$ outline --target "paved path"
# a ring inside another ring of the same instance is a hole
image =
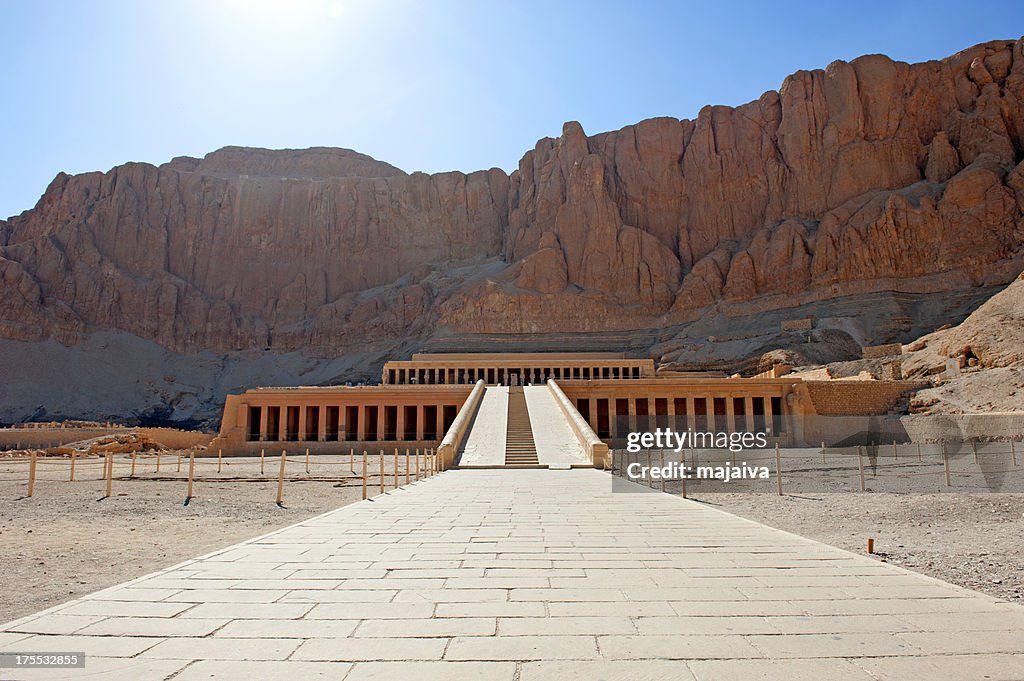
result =
[[[559,466],[588,463],[585,453],[547,385],[524,387],[524,394],[528,407],[538,459],[540,465]]]
[[[414,681],[711,680],[762,679],[848,681],[1024,678],[1024,609],[661,493],[613,493],[610,475],[596,470],[461,470],[447,473],[0,627],[0,648],[9,651],[86,651],[88,677],[18,670],[6,678],[168,679],[313,679]]]
[[[509,388],[501,386],[486,387],[478,408],[471,422],[469,431],[465,438],[458,462],[459,466],[504,466],[508,417]]]

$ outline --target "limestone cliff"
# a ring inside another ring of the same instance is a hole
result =
[[[4,345],[6,353],[27,353],[47,339],[73,347],[98,332],[128,333],[185,357],[205,351],[237,358],[265,352],[326,358],[414,347],[467,347],[490,341],[549,347],[593,342],[647,351],[672,359],[705,357],[738,362],[758,351],[758,333],[808,309],[857,320],[863,341],[909,340],[968,310],[920,305],[907,297],[949,292],[948,300],[977,302],[1020,272],[1024,249],[1024,41],[988,42],[939,61],[907,65],[876,54],[789,76],[780,87],[741,107],[708,106],[693,121],[661,118],[588,137],[578,123],[566,123],[559,139],[541,139],[510,176],[496,169],[471,173],[410,174],[361,154],[343,149],[269,150],[228,147],[200,159],[181,157],[159,167],[132,162],[106,172],[56,176],[35,208],[0,224],[0,337],[24,342]],[[859,300],[878,310],[879,296],[887,297],[898,323],[857,315]],[[729,345],[720,339],[745,335],[751,342]]]

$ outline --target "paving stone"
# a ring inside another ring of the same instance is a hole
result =
[[[83,628],[76,633],[83,635],[98,636],[133,636],[156,637],[202,637],[210,634],[227,624],[229,619],[193,619],[171,618],[119,617],[117,618],[107,618]]]
[[[292,655],[292,659],[301,660],[330,661],[363,661],[440,660],[444,652],[449,639],[439,638],[376,638],[372,639],[311,639],[304,642]]]
[[[344,638],[350,636],[358,624],[359,620],[297,620],[278,619],[274,620],[234,620],[215,632],[215,637],[238,638]]]
[[[291,660],[283,661],[233,661],[206,660],[195,662],[175,677],[173,681],[248,681],[282,679],[293,681],[341,681],[350,672],[352,665],[347,663],[307,662]]]
[[[353,636],[359,638],[414,637],[418,638],[468,636],[493,636],[496,631],[496,618],[443,618],[429,619],[411,619],[365,620],[360,623]]]
[[[514,618],[519,617],[544,617],[546,613],[545,603],[533,602],[485,602],[466,603],[458,602],[437,604],[435,616],[439,618],[488,617]]]
[[[598,640],[602,655],[610,659],[669,659],[682,660],[716,658],[727,659],[764,657],[761,652],[740,635],[635,635],[633,636],[600,636]]]
[[[146,651],[144,656],[149,658],[215,660],[284,660],[302,643],[297,639],[235,639],[211,637],[212,638],[177,638],[167,639]]]
[[[874,681],[873,677],[850,661],[839,659],[818,659],[814,660],[695,660],[688,663],[690,669],[698,681],[801,681]],[[933,677],[928,681],[935,681],[938,677]]]
[[[499,636],[495,637],[459,637],[452,639],[445,656],[449,660],[547,660],[570,659],[590,659],[598,657],[594,636]]]
[[[636,630],[631,619],[627,617],[604,616],[606,617],[557,617],[525,618],[502,618],[499,622],[499,633],[503,636],[530,635],[583,635],[614,634],[634,634]]]
[[[413,679],[420,681],[511,681],[515,678],[516,664],[508,662],[358,662],[344,681],[395,681],[401,679]]]

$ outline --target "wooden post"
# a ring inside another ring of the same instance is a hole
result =
[[[410,482],[410,452],[409,448],[406,448],[405,455],[405,483],[407,486]]]
[[[137,451],[132,451],[131,456],[131,468],[130,477],[135,477]]]
[[[305,453],[305,471],[308,476],[309,473],[309,448],[306,448]]]
[[[35,450],[33,449],[30,456],[27,497],[33,497],[36,473],[36,460],[37,454]]]
[[[415,479],[417,482],[420,478],[420,451],[418,447],[415,450]]]
[[[350,469],[353,474],[355,473],[354,458],[354,448],[350,448]]]
[[[362,465],[362,496],[363,500],[367,500],[367,454],[365,450],[363,450]]]
[[[664,472],[665,465],[665,461],[664,448],[660,452],[661,481],[661,491],[664,492],[666,491],[666,482]]]
[[[182,456],[181,450],[177,450],[177,472],[181,472]]]
[[[70,470],[70,474],[69,481],[74,483],[75,477],[76,450],[72,449],[71,455]]]
[[[193,482],[195,466],[195,452],[190,450],[188,478],[187,493],[186,500],[191,499],[193,495]]]
[[[977,442],[976,440],[972,440],[972,446],[974,462],[978,464],[978,459]]]
[[[687,498],[687,489],[686,466],[686,458],[685,451],[681,450],[680,474],[681,482],[681,495],[683,499]]]
[[[278,483],[276,503],[280,506],[283,502],[284,476],[286,464],[286,450],[282,450],[279,469]]]
[[[942,453],[944,465],[945,479],[945,484],[947,487],[951,486],[950,475],[950,469],[947,450],[945,440],[942,443]]]
[[[652,453],[648,448],[647,453],[647,474],[648,478],[647,482],[649,487],[653,487],[653,478],[650,473],[652,465]]]
[[[384,453],[382,449],[379,452],[379,491],[382,495],[385,491],[385,483],[384,460]]]
[[[893,456],[894,460],[899,458],[898,457],[898,453],[896,440],[894,439],[892,444],[893,452]]]
[[[780,497],[783,495],[782,486],[781,459],[780,451],[778,442],[776,442],[775,447],[776,468],[777,478],[777,493]]]
[[[922,457],[921,444],[919,441],[917,444],[917,451],[918,459],[919,463],[922,462]]]
[[[217,469],[218,474],[220,474],[222,470],[222,449],[218,449],[218,471]]]
[[[156,472],[158,473],[160,472],[161,460],[161,450],[158,449],[156,452]]]
[[[1015,440],[1011,439],[1011,447],[1012,465],[1015,466],[1017,465],[1015,445]]]
[[[867,552],[868,554],[872,554],[874,553],[873,548],[874,550],[874,540],[872,537],[868,537],[867,540]]]
[[[107,458],[106,492],[106,497],[110,497],[112,493],[113,463],[113,452],[107,452]]]
[[[860,482],[860,492],[866,492],[865,481],[865,477],[863,459],[863,450],[862,446],[858,446],[857,451]]]
[[[825,444],[822,440],[821,445],[821,449],[820,454],[821,452],[822,465],[826,464],[825,448]]]
[[[260,460],[260,464],[261,476],[264,475],[265,467],[265,449],[261,449]]]
[[[399,486],[399,476],[398,469],[399,453],[397,447],[394,450],[393,462],[393,466],[394,486],[397,489]]]

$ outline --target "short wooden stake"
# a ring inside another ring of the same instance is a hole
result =
[[[393,466],[394,486],[397,489],[399,486],[399,470],[398,466],[399,458],[399,453],[397,447],[394,450],[393,462]]]
[[[156,453],[156,472],[158,473],[160,472],[161,460],[161,450],[157,450]]]
[[[382,494],[385,492],[385,482],[384,459],[384,454],[383,450],[379,450],[379,493]]]
[[[686,462],[686,458],[685,451],[681,451],[680,473],[681,483],[681,495],[683,498],[687,498],[687,485]]]
[[[1012,465],[1015,466],[1017,465],[1015,445],[1015,441],[1011,438],[1011,447]]]
[[[652,453],[648,448],[647,453],[647,481],[649,487],[653,487],[653,477],[650,472],[652,465]]]
[[[222,470],[222,449],[218,449],[218,467],[217,471],[219,475],[220,474]]]
[[[177,453],[177,472],[181,472],[182,458],[182,454],[180,450]]]
[[[874,540],[872,537],[868,537],[867,540],[867,553],[869,554],[873,554],[874,552]]]
[[[363,500],[367,500],[367,454],[364,449],[362,460],[362,496]]]
[[[189,461],[188,480],[186,500],[193,498],[193,483],[195,467],[195,452],[193,449],[190,453]]]
[[[782,486],[781,459],[780,451],[778,442],[776,442],[775,447],[776,468],[777,480],[777,493],[780,497],[783,495]]]
[[[308,475],[310,471],[309,466],[309,448],[306,448],[305,453],[305,471]]]
[[[265,449],[261,449],[260,458],[260,464],[261,476],[264,475],[265,467]]]
[[[858,446],[857,450],[859,474],[860,482],[860,492],[866,492],[865,477],[863,458],[863,450],[862,446]]]
[[[825,443],[821,441],[821,447],[820,452],[823,466],[826,462],[825,447]]]
[[[409,448],[406,448],[405,453],[405,483],[406,485],[410,484],[410,452]]]
[[[76,450],[72,449],[71,455],[70,466],[70,472],[69,481],[74,483],[75,476]]]
[[[37,454],[35,450],[33,450],[30,455],[27,497],[32,497],[34,493],[35,480],[36,474],[36,460]]]
[[[950,475],[950,470],[948,454],[946,447],[946,444],[943,440],[942,445],[942,453],[944,465],[945,480],[945,484],[947,487],[951,486]]]
[[[894,439],[892,444],[893,452],[893,457],[894,459],[898,459],[898,453],[896,440]]]
[[[419,448],[415,448],[415,479],[417,482],[420,478],[420,452]]]
[[[661,481],[661,491],[664,492],[666,491],[666,482],[664,472],[665,465],[665,461],[664,448],[660,452]]]
[[[977,444],[976,440],[972,440],[972,445],[974,462],[978,464],[978,457]]]
[[[354,448],[350,448],[350,469],[353,474],[355,473],[355,467],[354,462],[355,464],[354,455]]]
[[[130,477],[135,477],[137,452],[133,451],[131,454],[131,468]]]
[[[114,465],[112,452],[107,452],[107,459],[106,492],[106,497],[110,497],[112,493],[112,487],[113,469]]]
[[[922,463],[922,453],[921,444],[919,441],[916,446],[917,446],[917,453],[918,461]]]
[[[286,450],[282,450],[279,468],[278,485],[276,503],[280,506],[283,502],[284,476],[286,464]]]

